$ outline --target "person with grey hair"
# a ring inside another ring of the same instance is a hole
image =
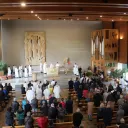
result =
[[[19,108],[19,103],[18,103],[16,98],[14,98],[12,104],[12,110],[15,114]]]
[[[120,94],[120,100],[119,98],[117,102],[118,106],[120,105],[123,105],[125,101],[122,94],[121,96]]]
[[[123,117],[122,119],[121,117],[120,122],[119,128],[128,128],[128,125],[124,123],[126,122],[125,121]]]
[[[117,112],[117,124],[120,124],[120,119],[124,117],[124,110],[123,110],[121,105],[120,104],[119,109]]]
[[[27,112],[27,116],[25,118],[25,128],[34,128],[34,124],[33,126],[34,121],[32,117],[31,116],[31,112]]]
[[[73,122],[74,128],[79,128],[80,124],[81,126],[81,122],[83,118],[83,117],[82,113],[81,113],[79,108],[78,107],[76,111],[73,115]]]

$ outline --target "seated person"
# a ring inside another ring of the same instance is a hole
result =
[[[73,83],[72,77],[68,83],[69,87],[69,91],[71,89],[73,89],[74,81]]]
[[[126,124],[124,119],[122,118],[121,117],[119,128],[128,128],[128,125]]]
[[[31,104],[32,108],[32,112],[37,112],[38,104],[38,99],[37,101],[36,96],[33,100],[32,98]]]
[[[25,105],[27,104],[27,100],[25,96],[24,99],[22,101],[22,107],[24,111],[25,109]]]
[[[28,100],[25,106],[24,105],[25,117],[28,111],[29,113],[32,109],[31,104],[30,106],[29,102]]]
[[[5,97],[4,93],[2,88],[0,86],[0,102],[4,101]]]
[[[34,124],[33,126],[34,121],[31,115],[31,112],[27,112],[27,116],[25,118],[25,128],[34,128]]]
[[[26,94],[25,88],[22,84],[21,87],[21,94]]]
[[[12,104],[12,110],[15,114],[19,108],[19,103],[18,103],[16,98],[14,98]]]

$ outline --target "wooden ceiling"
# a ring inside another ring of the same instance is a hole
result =
[[[128,0],[0,0],[0,18],[9,20],[16,19],[35,20],[80,20],[103,21],[128,21]],[[23,2],[27,5],[24,7],[22,7],[21,4]],[[30,12],[33,11],[33,13]]]

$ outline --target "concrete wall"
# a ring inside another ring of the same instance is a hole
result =
[[[102,23],[98,21],[32,21],[18,20],[10,21],[12,20],[8,21],[3,21],[2,24],[2,37],[3,61],[10,65],[23,65],[25,64],[24,53],[24,33],[27,31],[45,31],[46,33],[46,59],[47,63],[51,63],[55,64],[58,60],[59,63],[63,63],[63,59],[66,57],[70,57],[71,63],[75,63],[75,62],[82,66],[84,68],[88,67],[90,64],[91,49],[90,36],[91,31],[102,28]]]

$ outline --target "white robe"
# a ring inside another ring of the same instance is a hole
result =
[[[50,68],[54,68],[54,65],[52,64],[50,64]]]
[[[28,90],[26,93],[26,97],[29,102],[30,104],[31,102],[31,100],[35,98],[35,94],[32,90]]]
[[[73,70],[74,75],[79,75],[78,69],[78,65],[75,64]]]
[[[47,87],[43,92],[43,93],[45,97],[45,99],[49,99],[50,93],[49,89]]]
[[[47,64],[45,62],[43,65],[43,73],[45,73],[46,75],[47,71]]]
[[[121,87],[124,88],[125,88],[125,85],[127,85],[124,79],[123,78],[119,80],[119,84],[121,84]]]
[[[22,85],[25,87],[25,91],[27,91],[28,87],[28,85],[29,84],[25,83]]]
[[[28,77],[28,72],[27,68],[24,68],[24,77]]]
[[[54,81],[51,81],[51,85],[54,86],[56,81],[52,80]]]
[[[11,69],[12,68],[8,67],[8,75],[6,76],[11,76]]]
[[[40,63],[40,72],[43,72],[43,65],[44,64]]]
[[[28,70],[29,68],[29,76],[32,76],[32,68],[29,64]]]
[[[58,68],[59,70],[60,65],[58,62],[56,65],[57,70]]]
[[[42,98],[42,92],[41,88],[37,88],[36,91],[36,98],[39,100],[43,99]]]
[[[19,77],[23,77],[23,70],[22,66],[19,66]]]
[[[19,68],[15,67],[15,78],[19,78],[19,74],[18,69]]]
[[[60,98],[60,91],[61,93],[60,87],[61,86],[57,85],[53,88],[55,89],[53,90],[55,98]]]

